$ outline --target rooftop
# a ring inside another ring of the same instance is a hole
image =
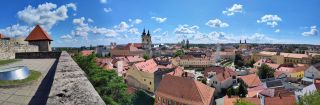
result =
[[[40,27],[40,25],[36,25],[35,27],[28,36],[25,40],[26,41],[52,41],[52,39],[49,34]]]
[[[181,77],[171,76],[172,75],[168,75],[164,77],[160,83],[158,88],[155,94],[158,96],[166,97],[179,102],[184,102],[190,104],[203,105],[207,105],[212,104],[211,102],[213,98],[213,94],[215,89],[208,86],[197,81],[193,79]]]
[[[240,80],[241,78],[248,87],[253,87],[261,85],[262,83],[259,78],[256,74],[248,74],[250,75],[240,76]]]
[[[308,58],[309,56],[305,54],[301,54],[291,53],[282,53],[282,52],[279,54],[285,57],[294,58]],[[260,54],[269,55],[276,55],[277,53],[278,52],[273,52],[264,51],[260,52]]]

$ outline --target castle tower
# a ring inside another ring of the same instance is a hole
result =
[[[25,40],[26,41],[28,41],[30,45],[37,45],[39,47],[39,51],[51,51],[51,41],[53,41],[48,33],[42,29],[39,25],[35,25],[37,26],[33,29]]]

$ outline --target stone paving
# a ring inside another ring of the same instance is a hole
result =
[[[39,86],[46,75],[51,68],[54,64],[56,60],[57,59],[23,59],[20,61],[16,62],[6,65],[0,66],[0,69],[17,66],[27,66],[30,70],[34,70],[39,71],[42,73],[41,78],[37,81],[29,85],[21,86],[22,87],[6,88],[1,88],[0,86],[0,105],[27,105],[35,95],[36,91],[38,94],[40,90],[41,93],[41,89],[38,89]]]

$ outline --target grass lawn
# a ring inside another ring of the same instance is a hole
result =
[[[12,86],[24,84],[32,82],[36,80],[41,76],[41,72],[36,71],[32,70],[30,70],[30,74],[29,77],[26,78],[21,80],[8,80],[10,81],[6,80],[0,80],[0,86]]]
[[[0,65],[3,65],[11,63],[18,61],[20,60],[14,59],[10,59],[8,60],[0,60]]]

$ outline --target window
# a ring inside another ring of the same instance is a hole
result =
[[[168,100],[168,105],[172,105],[171,102],[171,100]]]
[[[151,85],[152,83],[153,82],[148,83]]]
[[[143,80],[146,81],[146,79]]]
[[[150,87],[148,87],[148,90],[150,90]]]

